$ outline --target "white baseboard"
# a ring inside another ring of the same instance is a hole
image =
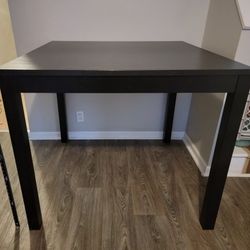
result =
[[[8,132],[8,129],[0,129],[0,133],[4,133]]]
[[[29,132],[28,130],[29,139],[32,140],[60,140],[60,132]]]
[[[79,140],[83,139],[88,140],[107,140],[124,139],[124,140],[128,139],[145,140],[150,139],[154,139],[158,140],[162,139],[163,133],[162,131],[80,131],[74,132],[76,131],[70,131],[68,134],[70,140]],[[60,138],[60,132],[29,132],[29,136],[30,140],[59,140]],[[184,136],[184,131],[173,131],[172,134],[171,138],[175,140],[182,140]]]
[[[188,135],[185,132],[184,136],[183,141],[185,145],[193,159],[200,171],[202,176],[208,176],[210,168],[203,158],[200,154],[198,150]]]
[[[227,176],[230,177],[248,177],[248,178],[250,177],[250,173],[237,173],[230,171],[230,168]],[[202,176],[207,177],[209,176],[210,168],[212,167],[208,166],[207,167],[204,173],[202,173],[201,172]]]
[[[200,171],[202,176],[208,177],[211,167],[211,165],[206,163],[202,156],[200,154],[198,150],[195,145],[187,134],[185,132],[184,136],[183,141],[185,145],[193,159]],[[250,177],[250,174],[248,173],[237,173],[232,170],[229,169],[228,176],[229,177]],[[238,156],[233,156],[236,157]]]

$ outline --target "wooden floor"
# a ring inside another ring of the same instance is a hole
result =
[[[2,177],[0,180],[0,249],[54,249],[132,250],[175,249],[250,249],[250,179],[244,178],[229,178],[226,187],[215,230],[211,231],[203,231],[200,226],[198,217],[205,181],[200,175],[193,161],[184,146],[182,142],[174,142],[170,147],[159,141],[73,141],[63,145],[58,141],[52,141],[32,142],[32,152],[34,161],[44,225],[42,230],[29,232],[27,224],[11,147],[8,135],[1,134],[0,137],[13,186],[18,211],[21,223],[21,230],[16,232]]]

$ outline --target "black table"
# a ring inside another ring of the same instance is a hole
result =
[[[33,165],[21,99],[21,92],[53,93],[58,93],[58,99],[62,140],[67,141],[66,131],[64,93],[171,93],[168,103],[164,140],[170,143],[175,97],[176,93],[194,92],[211,93],[227,93],[227,95],[211,168],[199,221],[204,229],[213,229],[216,219],[237,134],[249,89],[250,81],[250,68],[246,66],[183,42],[51,42],[33,51],[6,64],[0,68],[0,76],[1,88],[8,124],[28,220],[30,229],[40,229],[42,224],[41,213]]]

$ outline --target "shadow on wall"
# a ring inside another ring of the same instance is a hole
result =
[[[223,103],[225,95],[224,93],[211,93],[207,94],[203,93],[202,94],[193,94],[191,107],[189,115],[189,119],[190,123],[188,123],[187,129],[187,133],[192,140],[192,142],[195,146],[199,152],[199,153],[203,158],[206,164],[210,164],[210,160],[212,156],[211,153],[211,149],[213,146],[217,136],[215,138],[215,133],[217,129],[221,112],[223,107]]]
[[[38,94],[32,93],[30,94],[25,94],[26,106],[28,116],[30,131],[36,132],[39,131],[45,132],[43,131],[50,132],[59,131],[59,126],[57,110],[56,95],[54,94]]]

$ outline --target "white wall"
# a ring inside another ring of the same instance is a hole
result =
[[[250,30],[243,30],[241,33],[241,34],[238,46],[236,53],[235,60],[239,61],[240,62],[245,64],[250,65]]]
[[[239,14],[239,15],[241,19],[242,25],[244,29],[250,29],[250,14],[249,16],[250,10],[250,1],[248,0],[236,0],[237,6],[238,6]]]
[[[207,21],[202,44],[202,47],[213,52],[221,55],[231,59],[234,59],[240,37],[241,32],[242,28],[236,5],[235,0],[210,0],[210,4]]]
[[[0,32],[1,36],[0,41],[0,64],[6,63],[8,61],[15,58],[16,56],[16,50],[15,45],[12,28],[11,22],[8,5],[8,1],[6,0],[0,0]]]
[[[206,21],[209,0],[130,0],[81,0],[68,1],[64,0],[45,1],[31,0],[9,0],[10,9],[18,54],[23,54],[51,40],[113,40],[135,41],[142,40],[148,41],[159,40],[182,40],[200,46]],[[79,95],[67,94],[67,102],[69,125],[69,130],[74,131],[86,130],[113,131],[125,130],[138,131],[161,131],[163,126],[163,113],[165,106],[166,98],[164,94],[141,95]],[[58,131],[58,122],[55,98],[54,94],[30,94],[26,96],[31,131]],[[185,131],[191,95],[179,95],[177,103],[177,110],[174,123],[174,131]],[[76,124],[74,112],[82,109],[86,112],[86,123]]]
[[[14,39],[13,35],[11,22],[8,5],[8,1],[6,0],[0,0],[0,36],[1,34],[0,41],[0,64],[6,63],[8,61],[15,58],[16,56],[16,52]],[[0,93],[0,130],[3,130],[2,131],[7,129],[7,123],[5,115],[3,103],[2,98]]]
[[[202,94],[198,93],[193,95],[186,132],[188,137],[189,148],[193,149],[190,151],[198,166],[203,173],[207,173],[211,164],[221,113],[222,111],[225,94],[221,93],[216,93]],[[238,46],[242,30],[242,28],[236,5],[235,0],[211,0],[208,15],[202,46],[204,48],[229,58],[234,59]]]

